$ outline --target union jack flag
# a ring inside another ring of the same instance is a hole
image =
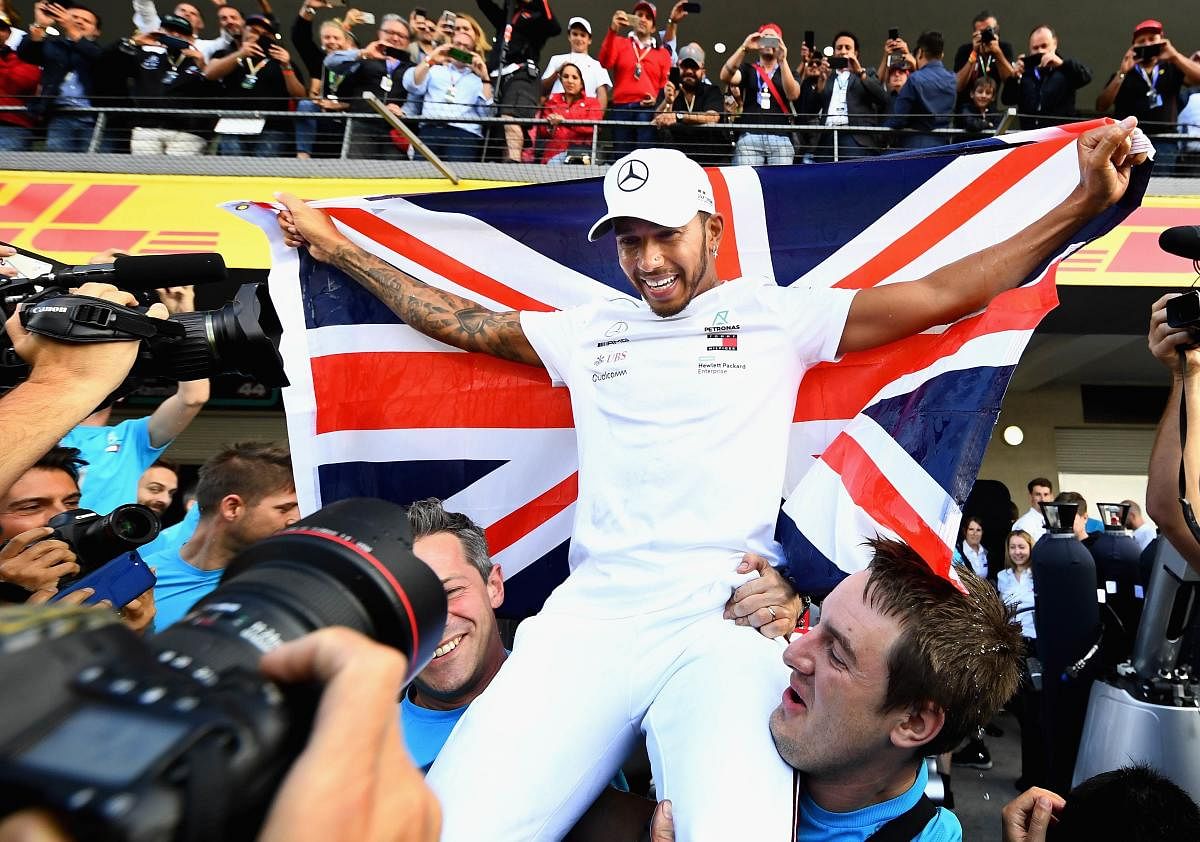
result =
[[[297,488],[304,512],[350,496],[375,496],[401,503],[435,495],[484,526],[492,554],[507,577],[505,614],[531,614],[568,573],[567,554],[577,489],[575,439],[568,397],[538,368],[460,351],[418,334],[342,273],[283,246],[270,205],[242,202],[227,207],[263,228],[272,242],[271,293],[286,330],[281,347],[292,386],[285,393]],[[1040,318],[1057,304],[1054,274],[1059,260],[1116,225],[1141,202],[1150,168],[1140,166],[1123,201],[1091,222],[1019,287],[999,296],[987,309],[942,328],[809,370],[798,393],[777,535],[786,550],[793,580],[808,592],[823,592],[867,562],[862,540],[876,534],[902,537],[941,574],[952,578],[951,548],[1013,368]],[[835,164],[764,168],[734,167],[707,171],[727,229],[716,268],[722,280],[743,276],[857,289],[912,279],[1015,234],[1065,198],[1079,181],[1075,137],[1103,120],[907,154]],[[498,310],[560,310],[603,297],[636,295],[617,264],[611,242],[587,243],[586,232],[606,210],[599,179],[470,192],[318,201],[351,240],[415,277]]]

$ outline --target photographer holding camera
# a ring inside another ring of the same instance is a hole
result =
[[[277,25],[272,18],[257,14],[246,17],[237,49],[217,52],[205,68],[207,79],[221,82],[225,95],[231,99],[230,107],[242,111],[288,111],[293,99],[304,99],[305,85],[296,74],[289,51],[280,44]],[[218,154],[263,157],[280,157],[288,146],[294,125],[286,118],[267,117],[260,133],[256,135],[222,135],[218,147]]]
[[[1145,133],[1151,137],[1156,151],[1155,165],[1157,174],[1172,175],[1178,153],[1178,146],[1175,140],[1155,140],[1155,135],[1175,132],[1180,92],[1183,86],[1200,83],[1200,64],[1181,54],[1165,36],[1163,24],[1159,20],[1147,19],[1138,24],[1133,31],[1132,45],[1124,54],[1118,71],[1112,75],[1096,100],[1096,111],[1105,112],[1112,108],[1117,119],[1135,115]]]
[[[319,684],[323,687],[314,723],[306,745],[275,794],[258,839],[262,842],[437,842],[441,819],[438,804],[405,751],[395,711],[395,699],[403,692],[409,661],[401,652],[344,627],[323,628],[263,654],[260,665],[262,676],[284,685]],[[0,842],[72,842],[72,837],[44,810],[25,809],[0,821]]]
[[[959,47],[955,56],[953,68],[955,74],[958,97],[955,104],[956,111],[968,104],[976,81],[982,76],[989,76],[995,81],[998,89],[1013,73],[1014,51],[1012,45],[999,39],[999,23],[993,14],[985,10],[974,16],[971,41]]]
[[[1053,29],[1047,25],[1040,25],[1030,33],[1028,50],[1014,65],[1014,74],[1004,84],[1001,98],[1004,104],[1016,106],[1021,115],[1021,129],[1027,130],[1060,123],[1076,115],[1075,92],[1089,83],[1092,77],[1091,70],[1080,62],[1060,55],[1058,39]]]
[[[1161,533],[1193,568],[1200,572],[1200,543],[1189,528],[1180,504],[1179,471],[1184,454],[1181,443],[1180,410],[1186,392],[1186,411],[1189,424],[1200,418],[1200,348],[1196,348],[1196,335],[1186,327],[1174,328],[1167,323],[1167,302],[1180,296],[1174,292],[1159,298],[1151,307],[1148,346],[1151,353],[1171,374],[1171,388],[1168,400],[1156,432],[1148,471],[1146,509],[1148,514],[1157,525]],[[1197,477],[1196,468],[1190,465],[1186,476],[1193,484]],[[1188,495],[1193,500],[1200,499],[1189,490]]]

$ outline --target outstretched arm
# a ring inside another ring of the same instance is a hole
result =
[[[947,324],[985,307],[997,295],[1020,284],[1039,264],[1057,251],[1085,222],[1117,201],[1127,189],[1132,166],[1144,160],[1144,155],[1130,155],[1130,138],[1137,121],[1131,118],[1093,130],[1078,139],[1080,182],[1068,198],[1037,222],[1005,241],[943,267],[919,280],[862,290],[852,302],[838,354],[869,349],[916,334],[935,326]]]
[[[496,313],[468,299],[443,291],[424,283],[358,247],[337,231],[327,215],[289,194],[278,194],[277,198],[288,208],[279,214],[279,224],[290,246],[307,245],[311,257],[341,270],[381,300],[408,325],[428,336],[464,350],[486,353],[505,359],[540,366],[541,360],[523,332],[518,312]]]

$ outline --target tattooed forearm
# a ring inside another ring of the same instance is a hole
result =
[[[535,365],[542,363],[522,331],[518,312],[495,313],[468,299],[432,287],[351,244],[344,244],[335,251],[330,262],[343,271],[380,299],[408,325],[433,338],[464,350],[482,352],[506,359]]]

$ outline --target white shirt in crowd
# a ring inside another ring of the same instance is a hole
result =
[[[1046,531],[1044,517],[1040,509],[1030,508],[1027,512],[1020,517],[1012,526],[1012,531],[1023,531],[1028,533],[1031,537],[1034,545]]]
[[[548,62],[542,77],[543,80],[551,78],[564,63],[572,63],[578,67],[582,76],[585,95],[591,97],[595,97],[597,89],[602,86],[612,87],[612,82],[609,73],[596,59],[585,53],[567,53],[553,56]],[[562,82],[556,79],[551,90],[551,95],[563,92]]]
[[[1015,575],[1014,571],[1006,568],[998,574],[997,588],[1002,599],[1005,603],[1016,607],[1018,612],[1017,617],[1021,624],[1023,637],[1036,638],[1034,615],[1034,593],[1033,575],[1031,569],[1027,566],[1023,574],[1019,577]]]
[[[837,71],[829,81],[833,86],[825,124],[827,126],[837,126],[848,125],[849,121],[848,117],[847,92],[851,79],[851,75],[848,69]]]
[[[972,549],[965,541],[961,547],[961,553],[965,561],[969,563],[976,574],[985,579],[988,575],[988,557],[986,549],[982,545],[976,550]]]
[[[1140,550],[1144,550],[1154,539],[1157,535],[1157,527],[1152,522],[1146,521],[1133,532],[1133,538],[1138,544]]]

